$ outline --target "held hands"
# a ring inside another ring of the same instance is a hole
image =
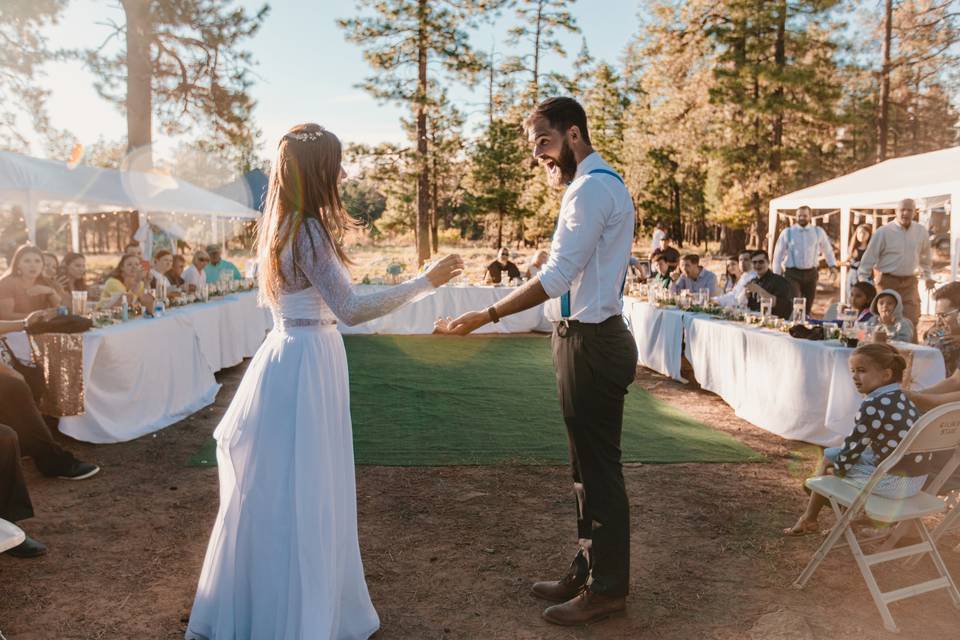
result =
[[[29,296],[50,295],[57,292],[51,287],[44,285],[34,285],[26,289],[25,293]]]
[[[464,264],[462,259],[459,255],[453,254],[445,257],[434,263],[428,270],[425,275],[433,287],[438,287],[448,282],[463,273]]]
[[[491,320],[487,311],[474,311],[468,312],[456,318],[441,318],[435,321],[435,333],[449,335],[457,335],[464,336],[481,327]]]
[[[57,314],[57,309],[46,309],[32,312],[23,320],[26,328],[31,327],[39,322],[49,320]]]

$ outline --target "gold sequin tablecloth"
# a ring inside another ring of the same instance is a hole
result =
[[[36,363],[43,367],[46,385],[46,391],[40,403],[40,411],[46,415],[63,417],[83,415],[85,411],[84,400],[83,357],[83,334],[50,333],[30,336],[30,342]]]

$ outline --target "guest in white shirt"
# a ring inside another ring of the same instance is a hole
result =
[[[878,280],[878,289],[893,289],[900,294],[903,306],[903,315],[917,327],[920,316],[920,302],[917,277],[918,270],[922,275],[928,290],[936,286],[932,276],[932,262],[928,229],[913,220],[916,208],[913,199],[904,199],[899,203],[894,221],[880,227],[871,239],[858,268],[859,280],[872,281],[874,268],[882,273]]]
[[[531,256],[528,260],[526,268],[525,278],[529,279],[536,276],[540,272],[547,261],[548,257],[548,252],[541,250]]]
[[[816,294],[818,278],[818,270],[820,255],[824,257],[833,276],[837,264],[831,243],[824,229],[812,224],[812,212],[809,206],[801,206],[796,213],[796,223],[783,230],[779,237],[775,248],[772,269],[775,274],[782,275],[793,285],[796,295],[806,298],[806,314],[810,314]]]
[[[167,289],[171,288],[171,283],[166,275],[173,266],[173,256],[171,252],[166,250],[158,250],[154,255],[153,265],[151,269],[149,281],[151,287],[156,288],[161,284],[165,285]]]
[[[208,254],[205,251],[197,249],[194,253],[192,265],[183,272],[182,277],[185,282],[188,293],[194,293],[207,283],[204,270],[210,259]]]
[[[667,235],[665,222],[657,221],[652,237],[650,252],[651,254],[661,247],[661,240]]]
[[[739,269],[742,273],[732,291],[723,294],[717,297],[717,302],[726,307],[747,306],[747,284],[757,278],[757,273],[753,270],[752,261],[753,252],[749,251],[743,251],[738,256]]]

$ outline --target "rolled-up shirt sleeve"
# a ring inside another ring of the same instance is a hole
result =
[[[595,251],[605,226],[605,218],[613,208],[613,198],[606,188],[595,179],[587,178],[568,199],[561,210],[557,229],[554,235],[549,258],[539,275],[541,285],[549,297],[555,298],[569,291],[576,277],[580,274]]]

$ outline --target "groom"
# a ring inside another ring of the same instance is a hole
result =
[[[557,603],[543,611],[544,619],[559,625],[584,625],[624,610],[629,584],[629,511],[622,470],[620,445],[625,394],[635,375],[637,347],[621,316],[623,287],[634,233],[634,206],[623,181],[591,147],[585,111],[575,99],[559,96],[542,101],[523,123],[536,160],[542,165],[552,186],[566,185],[548,262],[537,276],[487,310],[470,312],[452,320],[438,321],[438,331],[464,335],[499,319],[546,302],[546,317],[554,323],[552,345],[559,399],[567,430],[577,509],[579,550],[566,574],[560,580],[534,583],[531,590],[534,596]]]

